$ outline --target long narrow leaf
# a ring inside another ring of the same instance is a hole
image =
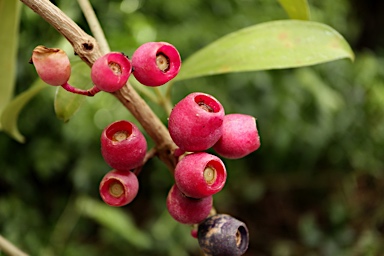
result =
[[[36,83],[27,90],[20,94],[11,101],[4,109],[1,116],[0,122],[2,129],[18,142],[23,143],[25,140],[24,136],[20,133],[17,124],[18,119],[20,112],[27,103],[38,93],[44,88],[49,87],[45,83],[40,80],[39,79]]]
[[[1,19],[0,26],[0,34],[3,36],[0,36],[0,70],[0,116],[3,111],[5,107],[9,102],[12,98],[13,93],[14,89],[15,79],[16,58],[18,43],[18,31],[20,15],[20,1],[16,0],[0,0],[0,15]],[[0,122],[0,130],[3,129]]]
[[[294,20],[283,20],[264,23],[242,29],[227,35],[205,47],[188,58],[182,65],[180,73],[176,76],[175,81],[215,74],[235,72],[290,68],[312,65],[344,58],[354,59],[354,55],[349,45],[343,37],[336,31],[332,28],[324,24],[315,22]]]
[[[120,208],[111,207],[105,204],[86,197],[79,197],[76,202],[77,207],[81,211],[83,215],[95,220],[97,222],[101,224],[108,229],[112,230],[118,234],[122,237],[129,243],[138,248],[143,249],[147,249],[151,247],[152,243],[150,236],[138,229],[129,214],[125,212]]]

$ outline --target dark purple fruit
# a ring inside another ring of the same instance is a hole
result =
[[[246,251],[248,247],[249,241],[249,235],[248,230],[245,224],[229,215],[225,214],[218,214],[207,218],[198,226],[198,241],[201,248],[207,256],[238,256],[243,255]]]

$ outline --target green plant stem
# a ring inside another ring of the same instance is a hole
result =
[[[142,163],[141,166],[138,167],[134,169],[133,173],[137,176],[139,175],[143,167],[149,159],[153,158],[156,154],[157,152],[156,148],[151,148],[146,154]]]
[[[158,99],[154,93],[147,87],[141,84],[136,80],[135,79],[131,79],[130,82],[133,87],[143,95],[148,98],[148,99],[156,104],[160,104]]]
[[[173,106],[171,96],[171,90],[173,86],[174,82],[172,81],[170,81],[167,86],[165,94],[165,101],[167,105],[167,112],[169,115],[172,110]]]
[[[157,96],[159,105],[166,111],[167,115],[169,115],[171,111],[173,106],[172,105],[168,98],[164,96],[164,95],[158,87],[155,87],[154,90]]]
[[[29,255],[25,253],[9,241],[2,236],[0,234],[0,252],[2,251],[8,255],[11,256],[27,256]]]
[[[81,213],[76,209],[75,204],[76,199],[73,193],[72,193],[60,217],[56,223],[55,227],[50,238],[50,243],[53,248],[54,246],[54,252],[62,252],[69,237],[77,223],[80,217]]]
[[[94,37],[95,37],[100,47],[100,49],[103,55],[111,51],[107,40],[106,39],[104,32],[89,0],[77,0],[80,7],[85,17]]]

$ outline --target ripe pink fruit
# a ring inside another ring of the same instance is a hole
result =
[[[144,136],[138,128],[133,123],[123,120],[114,122],[104,129],[101,136],[101,152],[104,159],[112,168],[123,171],[128,171],[141,165],[145,156],[147,148],[147,144]]]
[[[133,53],[132,58],[132,64],[134,68],[133,74],[138,81],[144,85],[149,86],[159,86],[164,84],[174,78],[178,73],[180,69],[181,63],[181,59],[179,54],[176,48],[172,45],[168,43],[164,42],[149,42],[142,45]]]
[[[176,185],[173,185],[168,194],[166,203],[168,211],[173,218],[177,221],[184,224],[197,224],[203,221],[209,214],[212,207],[213,200],[211,196],[199,199],[195,199],[187,197],[183,194],[181,192]]]
[[[224,187],[227,175],[225,166],[221,159],[211,154],[204,152],[195,153],[189,154],[184,157],[177,163],[174,174],[176,184],[180,191],[187,196],[193,198],[201,198],[212,195],[220,191]]]
[[[109,205],[118,207],[123,206],[131,202],[136,196],[138,192],[139,186],[138,180],[135,174],[129,171],[127,173],[126,171],[112,170],[105,175],[102,180],[99,187],[99,191],[103,201]]]
[[[222,136],[218,142],[212,148],[220,155],[227,158],[234,159],[242,158],[243,157],[258,149],[260,146],[260,139],[256,125],[256,119],[250,115],[240,114],[229,114],[224,117],[223,132]]]
[[[176,104],[170,114],[168,124],[168,128],[171,136],[176,145],[180,147],[181,150],[194,152],[206,150],[214,145],[220,138],[222,134],[222,126],[224,115],[224,109],[220,102],[211,95],[199,92],[195,92],[190,94]]]
[[[92,67],[91,72],[91,78],[94,84],[99,90],[107,92],[113,92],[118,90],[122,88],[127,82],[132,70],[132,66],[130,61],[127,56],[122,53],[118,52],[110,52],[96,60]]]
[[[33,51],[31,59],[31,63],[33,63],[38,74],[41,79],[46,83],[53,86],[59,86],[66,83],[69,79],[71,74],[71,67],[69,59],[65,52],[63,50],[56,48],[48,48],[44,46],[37,46]]]

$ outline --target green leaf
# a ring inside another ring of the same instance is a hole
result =
[[[307,0],[277,0],[291,19],[308,20],[310,19],[310,11],[309,6]]]
[[[69,121],[69,120],[76,112],[80,107],[83,102],[87,96],[71,93],[65,90],[61,86],[57,88],[55,97],[54,106],[55,112],[57,117],[65,122]],[[92,87],[92,82],[90,78],[90,69],[83,61],[79,61],[72,65],[72,70],[71,77],[69,82],[72,86],[83,89],[90,88]]]
[[[39,79],[36,83],[27,90],[20,94],[11,101],[4,109],[1,116],[0,123],[3,130],[20,143],[24,143],[25,139],[23,135],[19,132],[17,124],[18,117],[20,112],[27,103],[38,93],[44,88],[48,88],[47,84],[46,84]]]
[[[77,208],[81,211],[83,215],[93,219],[107,228],[117,233],[123,237],[128,242],[138,248],[145,249],[149,249],[152,245],[152,241],[150,237],[145,233],[136,227],[134,221],[128,213],[124,211],[120,208],[112,207],[105,204],[86,197],[79,197],[76,202]]]
[[[18,40],[18,36],[20,12],[20,1],[14,0],[0,0],[0,15],[1,19],[0,26],[0,32],[2,36],[0,36],[0,98],[0,116],[6,105],[12,100],[15,82],[15,72],[17,56]],[[3,128],[0,122],[0,130]]]
[[[294,20],[284,20],[264,23],[242,29],[227,35],[198,51],[183,62],[180,73],[176,76],[175,81],[178,81],[191,78],[224,73],[289,68],[306,66],[346,58],[354,59],[354,55],[349,45],[341,35],[332,28],[324,24],[315,22]]]

